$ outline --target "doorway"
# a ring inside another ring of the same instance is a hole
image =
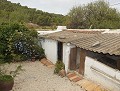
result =
[[[58,60],[61,61],[63,60],[63,43],[62,42],[58,42],[57,50],[58,48],[57,52]]]

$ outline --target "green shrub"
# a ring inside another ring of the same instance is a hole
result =
[[[38,38],[37,31],[33,30],[31,30],[27,29],[24,25],[18,24],[2,24],[4,25],[0,25],[0,60],[3,60],[5,62],[11,62],[12,60],[19,61],[23,61],[29,59],[31,59],[33,56],[37,58],[35,59],[39,59],[42,56],[44,55],[44,50],[38,45],[38,41],[37,36]]]
[[[17,62],[27,60],[27,56],[20,54],[12,54],[13,58],[13,61]]]
[[[55,65],[55,69],[54,72],[56,74],[58,74],[60,70],[65,69],[65,66],[63,62],[61,61],[57,61]]]
[[[13,77],[10,75],[0,75],[0,81],[8,82],[13,80]]]
[[[3,62],[5,57],[4,55],[0,54],[0,62]]]

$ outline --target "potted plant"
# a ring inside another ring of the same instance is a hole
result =
[[[12,88],[14,84],[14,78],[10,75],[1,75],[0,78],[0,91],[8,91],[12,90]]]
[[[15,71],[11,71],[10,74],[5,74],[4,72],[6,71],[3,72],[0,68],[0,91],[8,91],[12,90],[12,88],[14,84],[14,77],[16,77],[16,75],[17,75],[19,70],[23,70],[20,68],[23,66],[19,65]]]
[[[64,71],[65,67],[65,66],[63,62],[61,61],[57,61],[55,65],[55,68],[54,73],[60,75],[62,77],[64,77],[66,74],[65,69]]]

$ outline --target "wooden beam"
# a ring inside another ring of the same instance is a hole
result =
[[[82,75],[84,75],[85,63],[86,51],[87,50],[81,49],[80,52],[80,62],[79,73]]]

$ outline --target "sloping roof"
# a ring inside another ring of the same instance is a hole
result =
[[[86,38],[96,35],[94,34],[80,33],[72,31],[64,30],[66,31],[62,31],[49,34],[41,36],[39,37],[43,37],[43,38],[56,40],[62,42],[70,42],[74,40],[76,40],[81,38],[85,38],[88,37]]]
[[[107,30],[108,32],[108,29],[66,29],[67,31],[71,31],[76,33],[80,33],[91,34],[101,34],[101,33],[106,31]]]
[[[48,39],[56,40],[62,42],[70,43],[76,45],[78,47],[83,48],[83,49],[92,51],[100,53],[107,54],[107,53],[111,55],[120,55],[120,34],[103,34],[96,32],[97,33],[93,32],[95,33],[90,33],[86,31],[87,32],[81,32],[83,33],[79,32],[70,30],[64,30],[66,31],[62,31],[49,34],[40,36],[41,37]]]
[[[85,30],[81,31],[83,30],[80,31],[68,30],[71,31],[75,33],[79,33],[92,34],[99,34],[105,31],[83,31]]]
[[[112,54],[116,55],[120,55],[120,34],[101,34],[88,38],[84,38],[72,41],[70,42],[73,44],[77,46],[78,47],[88,50],[96,52],[105,54],[109,53],[110,55],[114,55]]]

